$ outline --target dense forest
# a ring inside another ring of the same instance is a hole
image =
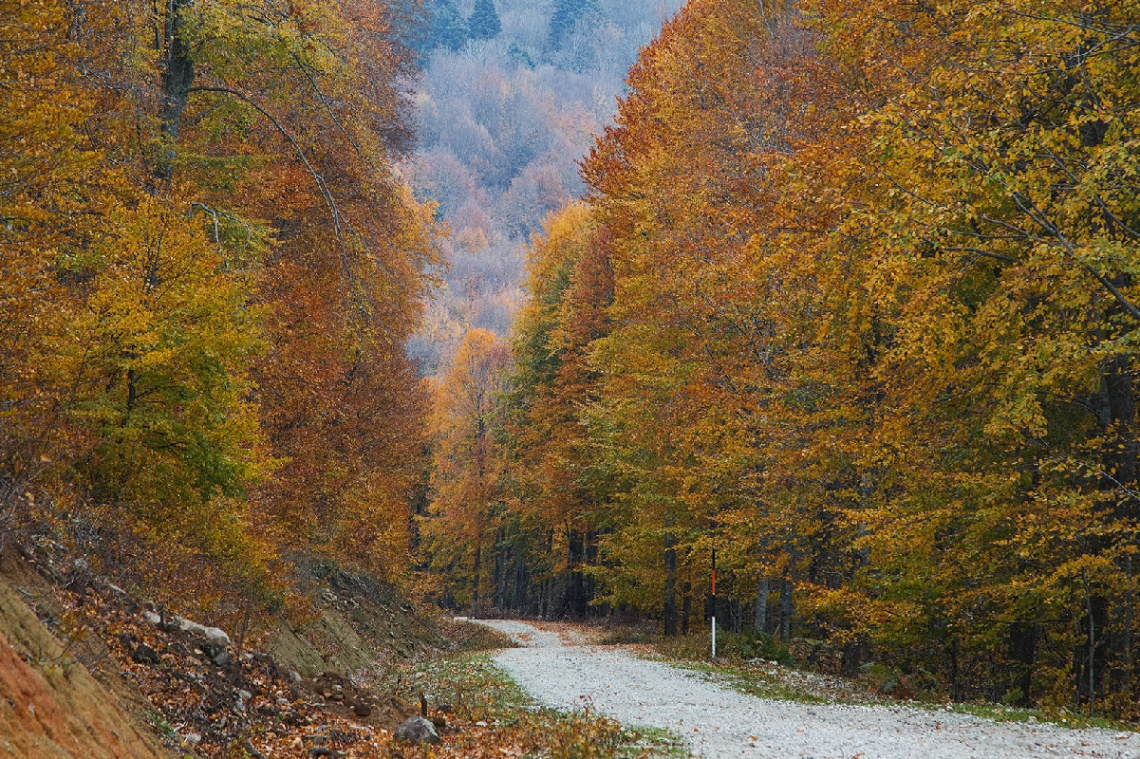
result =
[[[393,30],[412,23],[398,7],[370,2],[135,2],[131,0],[3,0],[0,7],[0,535],[26,530],[73,541],[79,551],[134,579],[159,601],[175,592],[184,610],[209,605],[213,619],[283,604],[287,560],[300,551],[329,557],[394,580],[408,569],[409,505],[422,470],[422,441],[428,399],[402,346],[418,324],[438,255],[431,209],[417,202],[392,167],[414,144],[408,81],[418,56]]]
[[[220,621],[291,608],[290,566],[301,554],[326,558],[454,607],[556,618],[624,613],[652,618],[674,636],[713,611],[732,630],[828,646],[848,674],[873,661],[933,694],[1137,715],[1136,555],[1140,544],[1140,449],[1136,413],[1140,291],[1140,5],[1137,0],[964,2],[691,0],[684,7],[603,0],[248,1],[0,0],[0,538],[60,540],[161,600],[172,596]],[[720,600],[709,605],[712,551],[720,557]]]
[[[1134,2],[964,2],[691,0],[633,66],[615,123],[596,142],[583,165],[585,197],[548,218],[529,250],[528,298],[507,341],[471,330],[439,383],[431,420],[435,459],[424,539],[443,601],[555,617],[634,610],[658,619],[670,635],[707,611],[711,552],[718,551],[721,570],[719,618],[732,629],[825,641],[839,652],[845,672],[874,660],[913,677],[918,687],[959,697],[1099,709],[1136,716],[1138,522],[1137,349],[1140,321],[1140,7]]]

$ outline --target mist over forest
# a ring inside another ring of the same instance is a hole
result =
[[[521,302],[527,242],[546,216],[583,192],[577,163],[612,118],[628,71],[641,48],[682,5],[681,0],[655,0],[638,4],[616,0],[496,0],[493,5],[501,30],[496,34],[480,23],[476,0],[433,0],[420,44],[424,73],[414,96],[420,146],[401,169],[419,199],[438,203],[438,215],[449,227],[451,236],[440,242],[450,266],[428,306],[424,326],[411,340],[407,349],[426,375],[433,375],[446,365],[468,328],[484,328],[505,336]]]

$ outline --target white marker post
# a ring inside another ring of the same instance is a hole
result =
[[[716,659],[716,609],[717,605],[716,582],[716,551],[714,547],[712,550],[712,570],[711,579],[712,601],[711,627],[712,641],[712,658]]]

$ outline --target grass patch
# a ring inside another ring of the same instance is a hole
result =
[[[1028,722],[1045,723],[1072,728],[1098,728],[1126,732],[1140,732],[1140,725],[1109,718],[1097,717],[1090,717],[1086,714],[1080,714],[1067,710],[1047,710],[1005,706],[1000,704],[954,703],[940,707],[936,705],[917,702],[910,704],[921,708],[942,709],[949,712],[967,714],[1000,722]]]
[[[470,759],[510,756],[556,759],[651,759],[657,757],[688,757],[689,753],[679,738],[663,730],[625,729],[616,722],[589,712],[566,713],[538,706],[484,654],[464,653],[455,656],[418,665],[404,682],[404,686],[424,693],[434,710],[446,707],[449,726],[458,730],[444,730],[444,743],[423,753],[422,749],[406,750],[407,757],[466,757]]]
[[[712,663],[681,660],[666,660],[673,666],[700,674],[709,681],[755,697],[814,705],[832,703],[878,703],[874,700],[838,699],[822,695],[802,686],[797,685],[776,674],[728,663]]]

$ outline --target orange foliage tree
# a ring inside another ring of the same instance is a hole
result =
[[[477,605],[488,598],[498,579],[497,547],[502,538],[498,523],[503,510],[503,489],[499,471],[500,460],[495,434],[497,410],[495,401],[505,388],[505,369],[509,356],[507,345],[488,330],[474,329],[467,332],[446,374],[436,383],[431,423],[433,454],[428,515],[420,522],[425,550],[430,554],[433,568],[441,572],[447,585],[439,590],[444,603]]]

